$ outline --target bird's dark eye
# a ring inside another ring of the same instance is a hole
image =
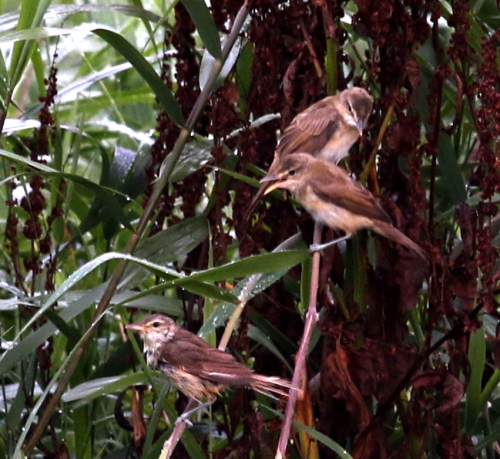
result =
[[[354,110],[350,102],[348,102],[348,107],[350,114],[354,116]]]
[[[160,322],[158,321],[156,321],[151,325],[156,328],[160,326]]]
[[[296,171],[296,170],[293,169],[289,171],[288,174],[290,176],[291,176],[295,175]]]

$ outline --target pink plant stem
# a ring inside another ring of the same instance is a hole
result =
[[[295,369],[292,381],[292,386],[296,389],[291,389],[287,403],[284,422],[282,428],[278,445],[278,449],[275,458],[280,459],[285,457],[288,442],[290,434],[291,426],[293,420],[294,410],[298,394],[298,389],[302,378],[301,376],[305,370],[305,365],[313,330],[317,320],[317,297],[320,262],[320,252],[314,252],[313,257],[309,303],[302,340],[296,358]],[[322,225],[316,222],[314,230],[314,244],[321,244]],[[307,377],[303,379],[307,382]]]

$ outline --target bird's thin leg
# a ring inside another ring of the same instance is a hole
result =
[[[213,400],[210,400],[210,401],[200,404],[194,408],[190,410],[185,412],[176,419],[175,424],[178,424],[182,422],[186,422],[189,426],[193,426],[191,422],[188,418],[193,414],[206,408],[213,404]]]
[[[329,242],[321,244],[312,244],[309,248],[309,252],[314,252],[321,251],[327,247],[337,244],[346,240],[352,237],[354,235],[351,233],[349,233],[344,236]]]

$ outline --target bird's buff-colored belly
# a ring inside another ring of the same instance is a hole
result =
[[[295,197],[313,217],[317,221],[331,228],[343,231],[347,234],[352,234],[362,228],[370,228],[372,224],[371,220],[363,216],[354,213],[343,207],[334,204],[334,203],[325,201],[321,199],[308,187],[308,191],[301,196]]]

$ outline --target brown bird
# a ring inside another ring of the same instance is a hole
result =
[[[379,234],[411,249],[418,253],[422,258],[427,259],[426,255],[422,248],[394,227],[390,218],[375,199],[372,193],[351,178],[345,170],[330,163],[316,159],[307,154],[298,153],[286,156],[280,164],[279,168],[269,172],[261,181],[267,185],[266,194],[277,188],[283,188],[289,190],[297,200],[313,217],[317,221],[334,229],[345,232],[345,236],[325,244],[310,246],[311,251],[316,251],[350,238],[360,229],[371,229]]]
[[[272,393],[287,397],[291,382],[279,378],[260,375],[255,373],[243,364],[236,361],[232,355],[212,347],[202,339],[187,330],[180,327],[169,317],[159,314],[146,315],[137,323],[127,325],[125,328],[139,332],[144,342],[144,350],[148,365],[166,375],[178,389],[188,396],[198,401],[205,399],[212,403],[221,391],[232,385],[248,386],[257,391],[272,397]]]
[[[296,116],[284,132],[275,152],[274,160],[270,167],[269,173],[274,173],[280,169],[282,161],[289,155],[295,153],[307,153],[319,159],[325,160],[335,164],[348,155],[349,150],[362,133],[372,110],[373,99],[364,88],[354,87],[345,90],[333,96],[327,97],[312,105]],[[259,199],[264,195],[269,184],[263,182],[246,212],[247,219],[254,210]]]

